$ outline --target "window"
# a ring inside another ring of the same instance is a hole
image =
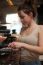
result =
[[[10,23],[8,24],[7,25],[7,29],[10,29],[11,31],[12,34],[12,30],[14,30],[15,29],[17,34],[19,34],[22,26],[22,22],[21,24],[20,19],[17,13],[12,13],[14,14],[7,14],[6,17],[6,23]]]

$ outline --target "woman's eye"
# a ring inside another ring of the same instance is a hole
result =
[[[19,17],[22,19],[25,17],[23,16]]]
[[[23,18],[23,16],[19,15],[20,18]]]

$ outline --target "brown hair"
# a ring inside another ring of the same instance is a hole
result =
[[[23,4],[18,7],[18,11],[22,11],[21,10],[25,13],[29,15],[30,11],[31,12],[33,13],[33,17],[37,16],[36,15],[36,14],[33,7],[31,2],[29,1],[30,2],[25,1],[24,4]]]

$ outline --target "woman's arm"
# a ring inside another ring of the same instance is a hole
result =
[[[26,44],[22,47],[30,51],[40,55],[43,55],[43,47],[41,46],[35,46]]]

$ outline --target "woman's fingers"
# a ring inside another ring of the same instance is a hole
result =
[[[14,48],[18,48],[18,49],[22,48],[22,47],[24,43],[18,42],[11,42],[13,43],[9,43],[8,47]]]
[[[13,43],[9,43],[8,47],[15,48],[15,46],[16,48],[15,43],[11,42]]]
[[[18,48],[18,43],[16,42],[11,42],[13,43],[9,43],[8,47],[14,48]]]

